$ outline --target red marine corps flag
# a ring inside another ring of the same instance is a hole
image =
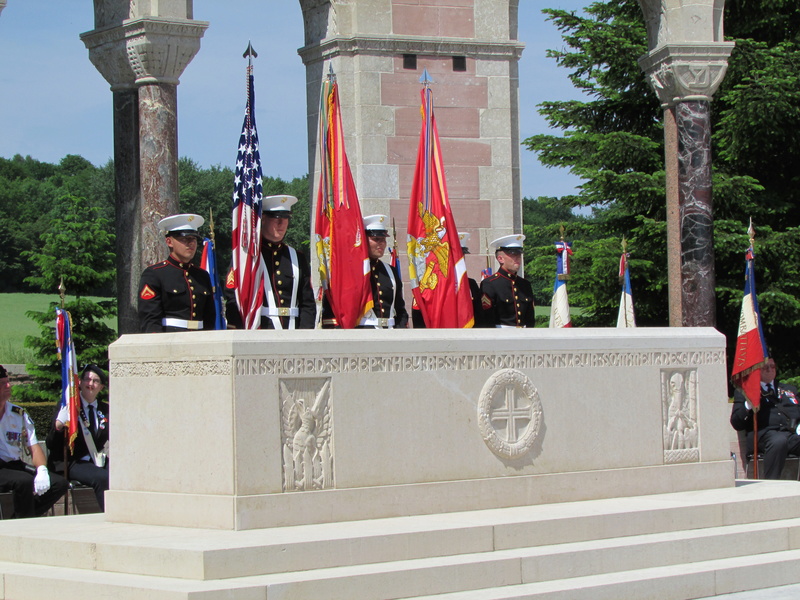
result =
[[[327,79],[323,84],[321,96],[319,145],[321,157],[321,167],[315,223],[316,246],[319,263],[321,288],[330,306],[339,327],[347,329],[355,327],[361,319],[373,306],[370,278],[370,265],[367,242],[358,197],[345,150],[338,85],[331,68]]]
[[[745,285],[736,348],[733,361],[731,378],[734,385],[741,390],[749,400],[754,411],[758,411],[761,397],[760,377],[761,373],[761,367],[765,364],[768,357],[768,353],[758,306],[755,283],[754,258],[753,246],[755,232],[751,222],[748,231],[750,238],[750,245],[746,252]]]
[[[235,280],[231,283],[235,288],[235,296],[245,329],[258,329],[260,325],[260,313],[263,296],[263,273],[260,268],[262,193],[262,173],[255,117],[255,100],[252,58],[258,56],[249,44],[243,56],[248,57],[247,78],[247,101],[243,126],[239,143],[235,172],[232,217],[232,268],[230,276]]]
[[[472,327],[474,323],[473,307],[466,269],[466,264],[450,205],[437,127],[433,111],[433,100],[428,73],[426,69],[420,79],[423,86],[421,93],[421,107],[422,123],[415,174],[411,192],[408,225],[408,238],[409,276],[415,302],[422,315],[427,328],[463,328]]]

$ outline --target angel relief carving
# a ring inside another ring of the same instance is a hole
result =
[[[298,491],[333,488],[332,428],[330,394],[330,379],[320,385],[318,380],[284,380],[280,381],[283,442],[283,455],[284,491]]]

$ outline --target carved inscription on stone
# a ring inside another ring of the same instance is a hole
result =
[[[697,369],[663,369],[661,373],[662,405],[663,429],[665,460],[667,464],[699,461],[697,407]]]
[[[541,369],[593,368],[600,367],[620,368],[656,366],[665,367],[686,367],[698,365],[725,364],[725,351],[633,352],[587,352],[526,353],[508,354],[481,354],[393,356],[344,356],[340,355],[311,357],[251,357],[234,359],[234,374],[239,375],[326,375],[361,372],[372,373],[494,370],[505,368],[522,370]]]
[[[503,369],[496,372],[488,379],[481,392],[478,403],[478,422],[484,440],[489,448],[497,455],[503,458],[512,459],[522,456],[529,452],[540,432],[542,417],[542,408],[536,388],[525,374],[515,369]]]
[[[281,379],[279,383],[281,412],[282,433],[283,491],[300,491],[325,489],[334,487],[332,432],[332,412],[330,388],[331,384],[330,379]]]
[[[156,376],[168,376],[172,377],[187,376],[231,375],[231,359],[221,360],[199,360],[160,362],[124,363],[113,361],[110,366],[110,375],[115,378],[120,377],[133,377],[144,378]]]

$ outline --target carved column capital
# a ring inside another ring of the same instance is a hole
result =
[[[640,67],[646,74],[663,107],[669,107],[681,102],[695,100],[710,101],[723,79],[727,70],[728,60],[734,46],[734,42],[699,43],[691,42],[685,42],[661,45],[639,59]]]
[[[153,17],[124,20],[121,25],[94,30],[80,35],[89,52],[89,58],[115,91],[146,84],[160,83],[177,85],[183,71],[199,50],[200,41],[209,22],[188,19]]]

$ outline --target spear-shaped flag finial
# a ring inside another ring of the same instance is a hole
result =
[[[433,80],[430,76],[427,70],[427,68],[425,68],[419,80],[419,82],[426,86],[430,85],[433,81]]]
[[[251,64],[253,58],[257,58],[258,54],[253,48],[249,40],[247,48],[243,54],[243,58],[248,58],[248,62]]]

